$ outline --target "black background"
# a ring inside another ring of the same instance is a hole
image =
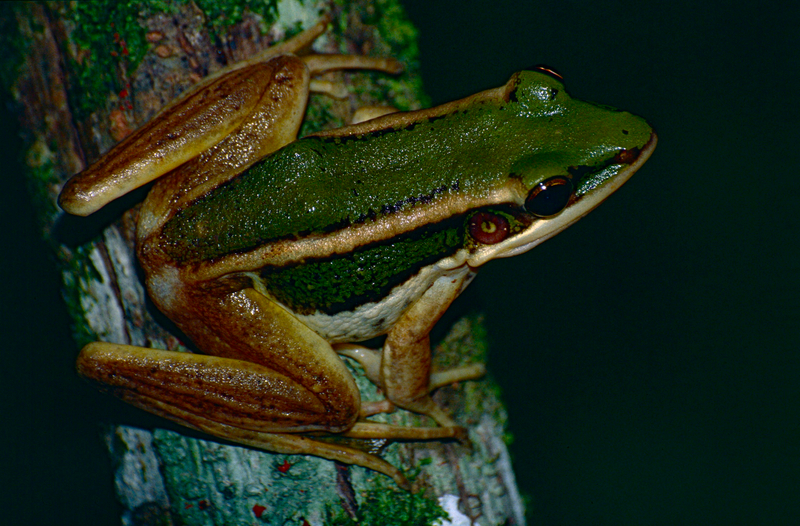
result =
[[[646,117],[659,131],[659,145],[650,161],[622,189],[580,223],[525,255],[489,263],[454,309],[484,309],[492,343],[490,370],[502,385],[509,407],[517,479],[529,499],[530,524],[797,524],[800,518],[800,291],[797,212],[798,171],[798,8],[761,3],[698,2],[406,1],[409,15],[419,28],[423,79],[435,104],[504,83],[512,72],[542,62],[561,72],[572,95],[622,108]],[[3,190],[0,194],[2,302],[0,318],[3,496],[2,517],[25,517],[26,524],[118,524],[109,469],[97,432],[97,423],[112,416],[145,426],[149,420],[83,385],[73,373],[74,350],[59,293],[59,278],[47,247],[40,242],[18,169],[13,169],[21,146],[5,112],[2,116]]]

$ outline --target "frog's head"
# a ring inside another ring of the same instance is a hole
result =
[[[519,209],[485,209],[475,213],[468,221],[468,232],[475,242],[470,259],[470,265],[478,266],[493,258],[516,255],[526,251],[558,233],[591,211],[625,182],[641,167],[654,150],[657,138],[651,127],[641,117],[609,107],[574,99],[566,92],[561,78],[549,70],[538,69],[516,73],[506,86],[506,100],[515,106],[520,119],[518,126],[519,138],[530,146],[511,166],[510,180],[516,183]]]

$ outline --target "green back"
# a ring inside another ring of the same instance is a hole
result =
[[[170,241],[167,252],[178,261],[206,260],[253,248],[274,240],[302,237],[312,233],[329,232],[413,206],[421,206],[455,193],[478,198],[507,183],[510,177],[520,177],[529,188],[547,176],[553,165],[564,172],[567,167],[600,164],[621,147],[640,147],[649,137],[649,128],[638,116],[570,99],[559,82],[539,73],[523,72],[515,78],[518,85],[508,100],[476,102],[467,109],[424,120],[399,130],[389,129],[358,136],[339,138],[308,137],[289,144],[178,213],[165,227],[164,238]]]

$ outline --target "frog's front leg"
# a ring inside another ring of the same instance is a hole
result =
[[[467,266],[463,265],[445,272],[431,286],[403,315],[389,332],[381,353],[360,346],[347,344],[335,346],[338,353],[356,360],[364,367],[367,376],[384,391],[387,400],[362,407],[363,414],[392,411],[395,406],[429,416],[446,429],[454,429],[454,436],[458,435],[458,426],[429,395],[433,390],[452,383],[479,378],[485,374],[484,364],[473,364],[431,374],[431,354],[429,333],[441,316],[475,275]],[[359,430],[354,430],[348,434],[355,436]]]
[[[457,425],[431,398],[431,369],[430,331],[445,311],[471,280],[472,274],[466,266],[438,278],[430,288],[403,316],[388,334],[383,348],[380,372],[381,383],[388,399],[399,407],[430,416],[441,425],[448,427]]]

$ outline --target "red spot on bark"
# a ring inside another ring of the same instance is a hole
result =
[[[288,460],[285,460],[283,464],[276,469],[282,473],[287,473],[289,470],[293,465],[293,464],[288,463]]]
[[[210,503],[207,500],[203,499],[198,502],[198,506],[200,510],[204,510],[210,507]]]
[[[252,510],[256,518],[261,518],[262,515],[266,509],[266,507],[259,505],[253,505]]]
[[[122,54],[127,56],[129,54],[126,43],[121,37],[118,32],[113,35],[114,40],[122,49]],[[111,51],[112,56],[117,56],[117,51]]]

